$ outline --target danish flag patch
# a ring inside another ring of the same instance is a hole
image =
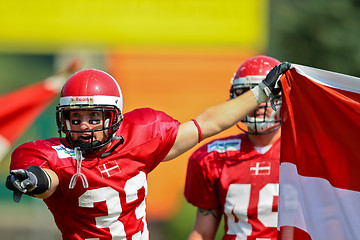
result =
[[[261,162],[256,162],[255,165],[250,167],[250,171],[251,175],[270,175],[271,171],[271,163]]]
[[[98,166],[98,168],[103,178],[107,178],[117,174],[121,172],[121,171],[116,160],[112,160],[114,161],[111,161],[102,165]]]

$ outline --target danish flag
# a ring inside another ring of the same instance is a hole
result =
[[[107,178],[117,174],[121,172],[121,171],[116,160],[114,160],[105,164],[98,166],[98,168],[103,178]]]

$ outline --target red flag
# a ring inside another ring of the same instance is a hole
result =
[[[40,82],[36,83],[30,85],[6,94],[0,96],[0,106],[2,106],[0,113],[0,161],[10,148],[16,141],[46,108],[55,98],[57,96],[62,85],[65,81],[68,74],[76,70],[80,66],[77,59],[70,63],[67,69],[52,76]]]
[[[357,239],[360,235],[360,173],[360,153],[359,149],[360,131],[360,79],[355,77],[298,65],[292,65],[295,66],[280,79],[283,87],[282,120],[282,138],[280,174],[279,221],[278,230],[280,239],[290,240],[295,239],[324,239],[328,240],[349,239]]]

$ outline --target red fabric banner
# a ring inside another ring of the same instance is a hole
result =
[[[9,144],[13,144],[17,139],[39,115],[53,100],[57,96],[58,92],[53,89],[49,88],[46,83],[43,81],[20,89],[6,94],[0,97],[0,104],[2,108],[0,112],[0,135],[8,140]]]
[[[299,65],[295,65],[281,79],[283,90],[282,117],[282,139],[280,175],[279,216],[279,238],[288,240],[297,239],[356,239],[360,234],[359,226],[360,222],[360,154],[359,150],[360,130],[360,79],[350,76]]]
[[[51,103],[57,96],[63,84],[66,80],[68,76],[79,68],[81,64],[79,59],[75,58],[70,61],[67,68],[42,81],[32,84],[0,96],[0,106],[2,106],[0,113],[0,161],[10,148],[16,141],[36,119]]]

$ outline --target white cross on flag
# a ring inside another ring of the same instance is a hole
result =
[[[359,149],[360,131],[360,79],[355,77],[294,64],[292,69],[282,76],[281,80],[282,88],[282,124],[279,207],[279,239],[319,240],[359,239],[360,233],[360,153]]]
[[[98,168],[103,178],[107,178],[116,174],[120,173],[121,171],[116,160],[114,160],[105,164],[98,166]]]

